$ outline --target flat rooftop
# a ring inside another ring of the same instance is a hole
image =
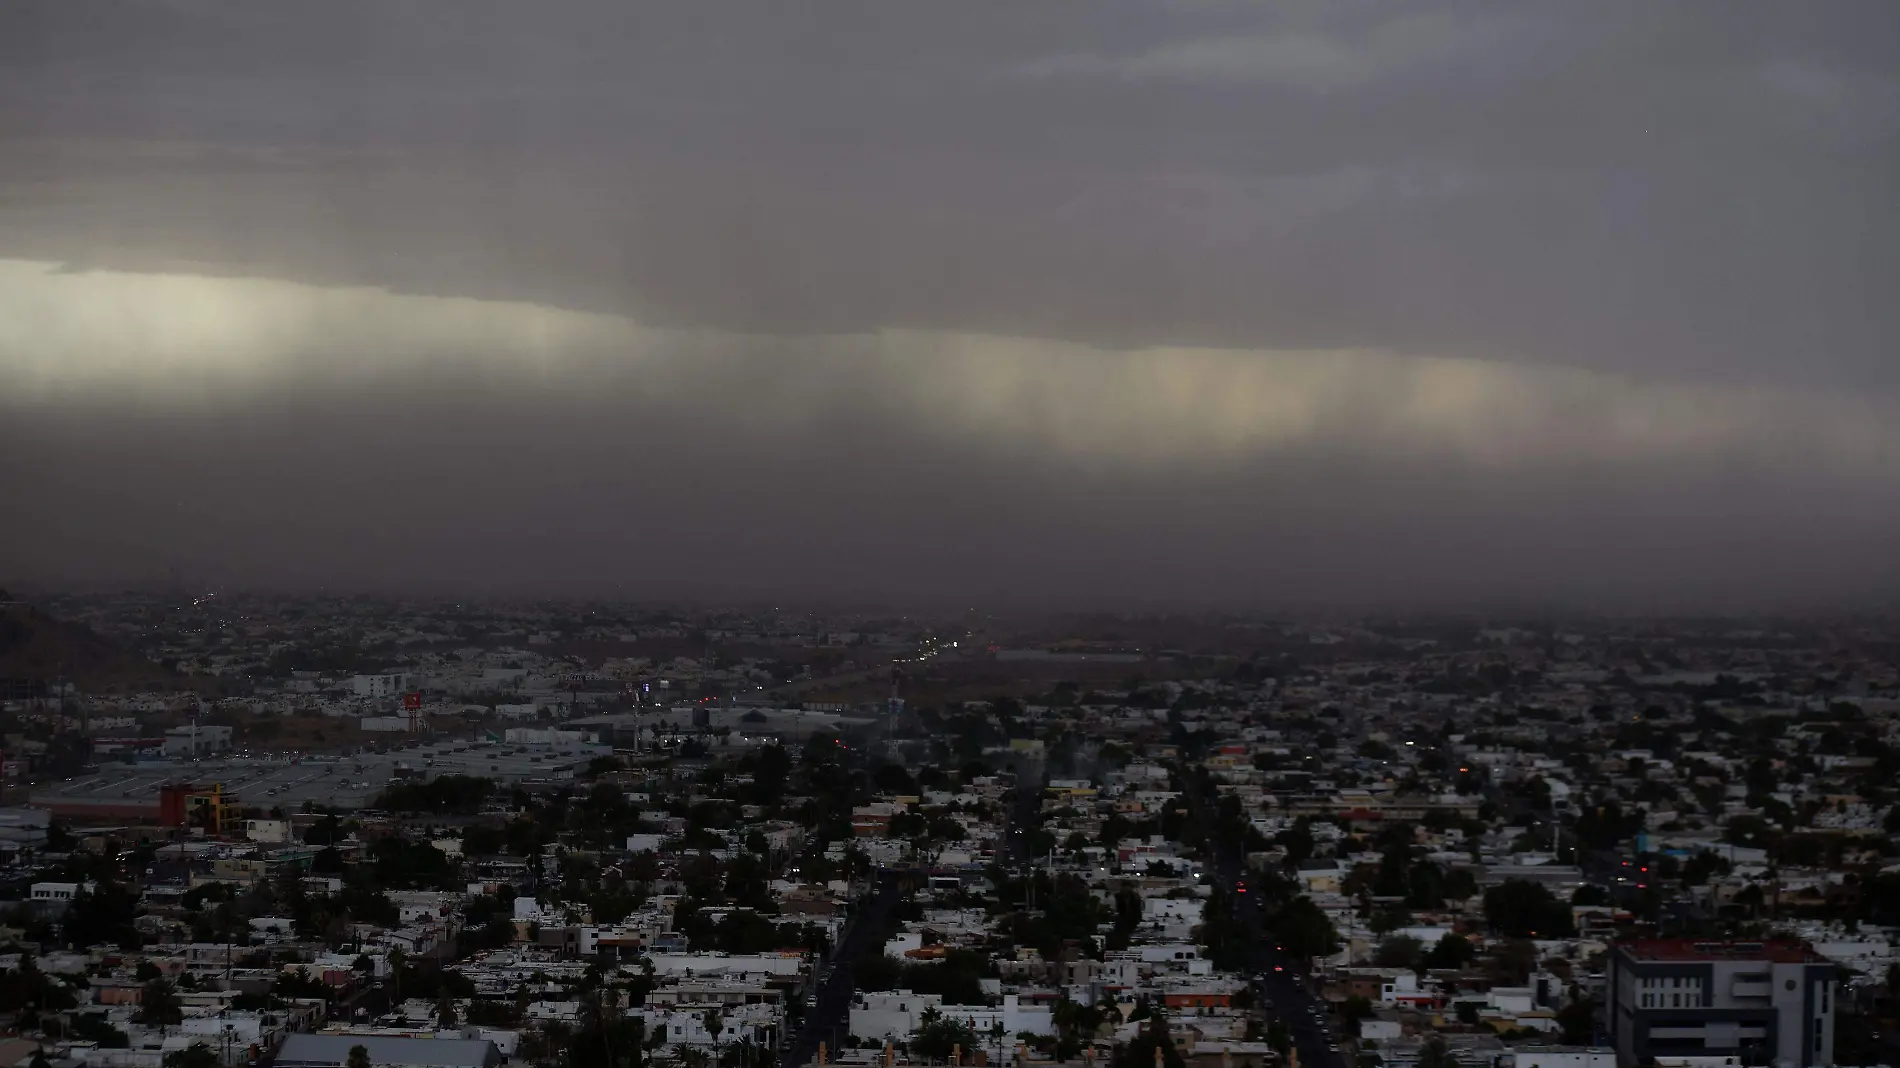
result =
[[[570,780],[594,758],[612,755],[610,747],[579,743],[554,746],[457,740],[413,744],[383,752],[352,755],[236,756],[191,760],[152,760],[101,766],[95,774],[37,787],[31,793],[35,805],[118,806],[157,804],[160,788],[167,783],[219,784],[241,805],[293,809],[308,801],[340,808],[364,807],[402,771],[405,776],[431,779],[449,774],[485,777],[504,784]]]
[[[1808,943],[1789,939],[1761,941],[1698,941],[1686,939],[1666,939],[1619,943],[1617,947],[1639,961],[1662,962],[1743,961],[1768,961],[1774,963],[1826,963],[1827,959],[1818,954]]]

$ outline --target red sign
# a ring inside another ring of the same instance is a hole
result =
[[[418,710],[422,707],[422,698],[420,693],[411,693],[404,696],[404,708],[411,711]]]

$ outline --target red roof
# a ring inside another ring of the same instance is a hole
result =
[[[1686,939],[1666,939],[1662,940],[1644,940],[1620,943],[1618,947],[1637,960],[1694,962],[1721,960],[1765,960],[1775,963],[1825,963],[1826,959],[1817,953],[1804,941],[1788,939],[1748,942],[1741,941],[1729,942],[1701,941]]]

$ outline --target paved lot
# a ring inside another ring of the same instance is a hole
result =
[[[175,760],[101,766],[97,774],[36,787],[32,792],[35,802],[122,804],[155,803],[160,787],[167,782],[217,783],[248,805],[296,807],[308,801],[344,808],[364,807],[400,773],[431,778],[448,774],[483,776],[505,783],[569,779],[595,757],[611,754],[609,747],[581,744],[542,746],[460,740],[437,742],[347,756],[304,756],[288,759],[258,755],[195,761]]]

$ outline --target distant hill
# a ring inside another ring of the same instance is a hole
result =
[[[185,679],[174,671],[121,648],[81,625],[55,619],[29,604],[14,601],[0,589],[0,680],[7,680],[11,688],[52,683],[63,676],[84,692],[147,687],[165,689],[178,687]]]

